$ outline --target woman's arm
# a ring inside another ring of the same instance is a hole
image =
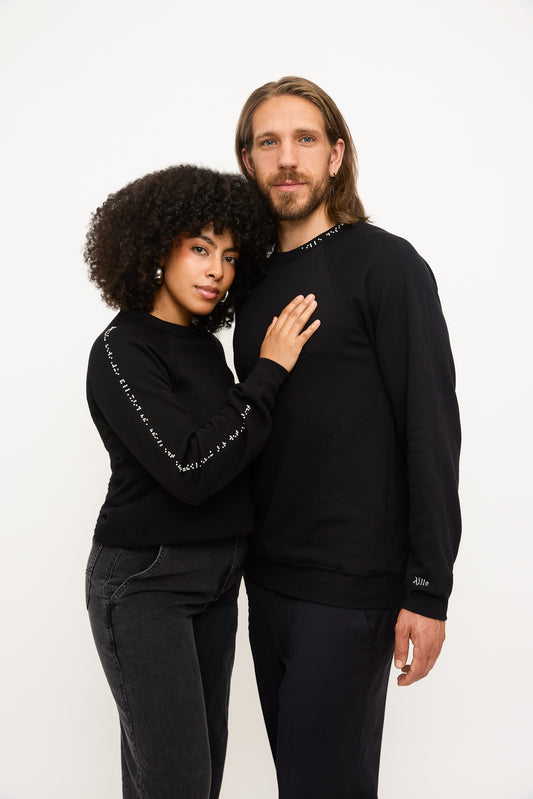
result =
[[[270,327],[259,360],[247,379],[229,391],[226,405],[203,425],[197,426],[188,408],[181,403],[172,386],[165,364],[146,340],[130,327],[111,327],[97,341],[92,350],[89,364],[88,389],[90,401],[95,403],[110,427],[145,469],[167,490],[179,499],[191,505],[200,504],[227,484],[256,456],[265,443],[271,429],[271,413],[277,393],[304,344],[317,328],[315,324],[302,331],[303,326],[317,304],[309,300],[302,311],[303,298],[296,299]]]

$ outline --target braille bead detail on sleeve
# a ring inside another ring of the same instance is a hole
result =
[[[183,473],[201,468],[227,446],[228,442],[232,442],[238,438],[244,431],[246,427],[246,419],[251,410],[251,406],[248,403],[240,414],[243,420],[243,424],[227,437],[228,439],[219,442],[214,450],[210,450],[200,461],[183,465],[176,457],[175,453],[168,449],[165,445],[163,440],[154,428],[150,426],[149,418],[142,412],[142,408],[125,379],[120,375],[120,371],[113,355],[109,342],[110,333],[117,327],[112,326],[104,333],[104,344],[107,356],[114,373],[119,379],[119,383],[125,393],[135,409],[144,425],[147,427],[157,446],[162,448],[165,455],[175,460],[175,465],[179,472]]]

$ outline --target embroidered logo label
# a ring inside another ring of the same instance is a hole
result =
[[[415,577],[413,580],[412,584],[416,586],[427,587],[429,586],[429,581],[424,578],[420,577]]]

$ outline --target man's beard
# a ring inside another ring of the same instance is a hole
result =
[[[329,173],[326,173],[321,181],[312,183],[299,173],[290,171],[280,173],[265,181],[257,181],[258,188],[265,197],[274,215],[278,221],[295,221],[303,219],[311,214],[324,203],[329,193],[330,183]],[[280,192],[274,187],[287,180],[306,184],[310,190],[307,200],[303,201],[297,196],[299,192]]]

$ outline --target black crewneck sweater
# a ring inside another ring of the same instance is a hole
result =
[[[205,336],[190,328],[162,321],[147,313],[120,312],[91,348],[87,379],[87,397],[92,417],[110,456],[111,472],[107,496],[96,523],[95,540],[107,545],[136,548],[145,546],[205,541],[248,535],[253,527],[249,470],[244,468],[266,442],[271,426],[271,412],[276,395],[288,372],[277,363],[260,358],[243,384],[235,386],[220,343],[214,336]]]
[[[252,371],[266,324],[297,294],[315,293],[322,325],[306,345],[275,406],[272,434],[257,460],[254,481],[256,525],[247,577],[284,594],[345,607],[401,606],[430,617],[446,618],[447,601],[452,587],[452,568],[460,538],[460,515],[457,490],[460,430],[455,391],[455,374],[446,327],[432,271],[408,242],[365,222],[324,235],[303,248],[270,256],[267,274],[244,305],[238,317],[234,342],[236,368],[241,380]]]

